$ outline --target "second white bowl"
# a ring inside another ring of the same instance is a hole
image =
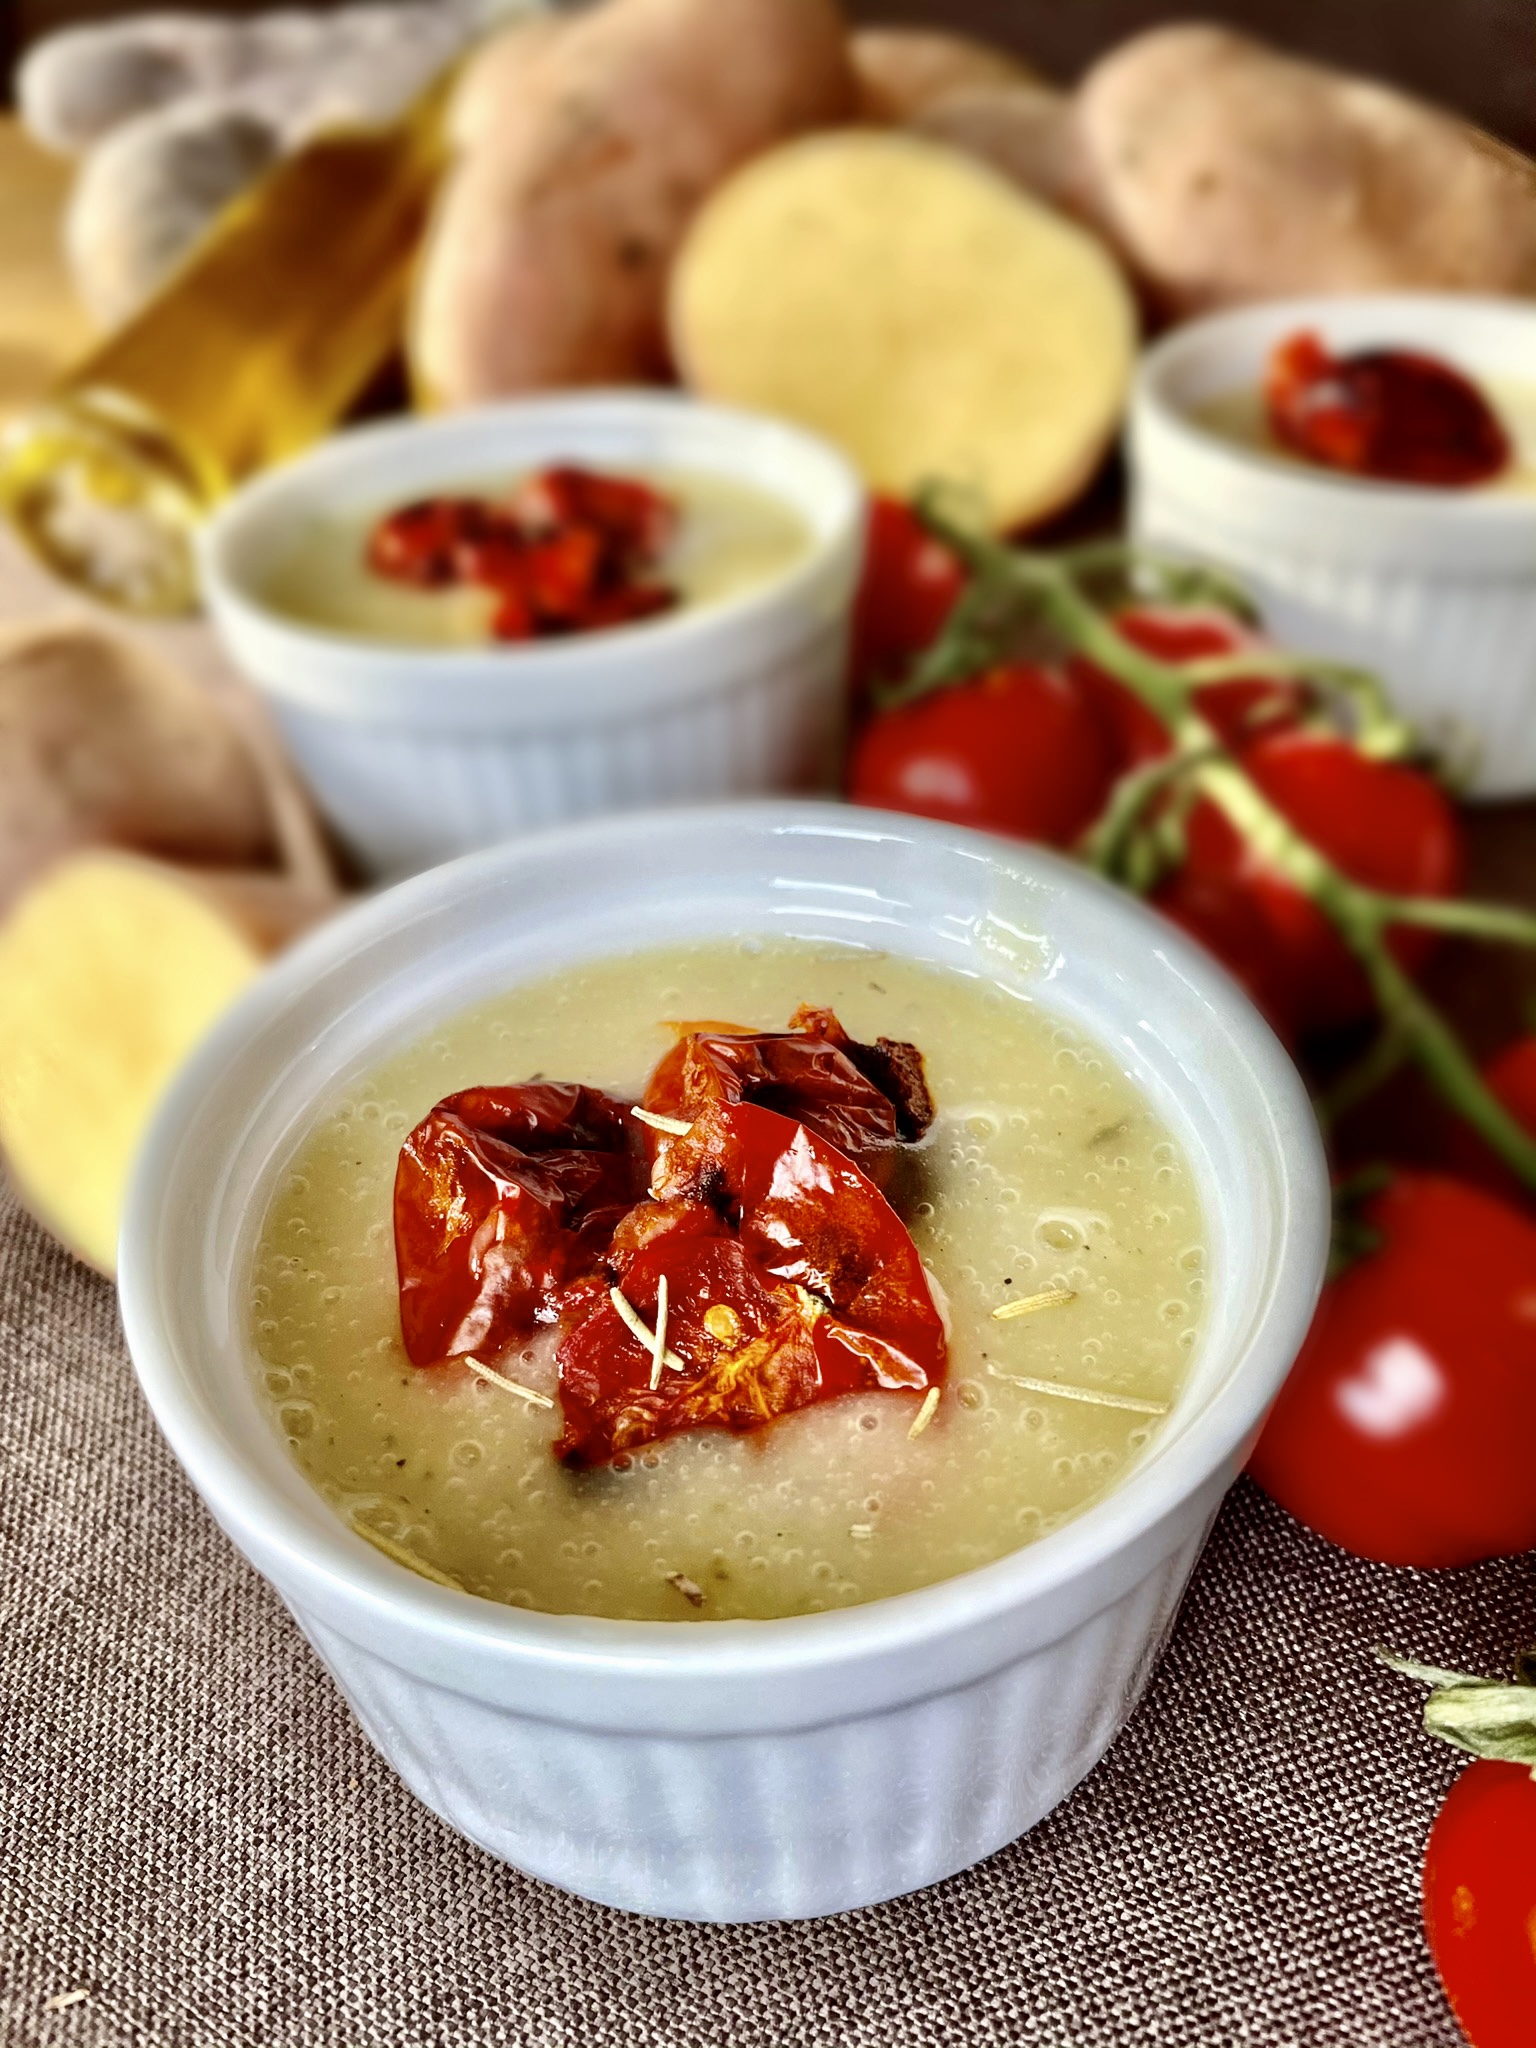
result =
[[[209,524],[202,542],[203,586],[215,625],[240,669],[263,691],[327,818],[367,874],[392,879],[510,836],[581,817],[647,806],[831,786],[841,737],[849,610],[859,570],[864,518],[863,489],[842,456],[809,434],[770,420],[660,392],[566,394],[344,433],[239,491]],[[291,621],[262,599],[262,584],[302,520],[369,513],[483,476],[511,475],[563,461],[623,472],[661,467],[723,476],[782,499],[807,523],[811,545],[782,573],[740,594],[640,625],[556,642],[447,649],[386,646]]]
[[[1298,329],[1315,329],[1332,350],[1401,347],[1439,355],[1472,376],[1529,382],[1536,405],[1536,304],[1450,295],[1377,295],[1278,301],[1202,319],[1177,330],[1150,352],[1138,373],[1129,434],[1133,537],[1148,546],[1201,559],[1236,573],[1258,601],[1269,631],[1290,647],[1371,668],[1383,677],[1400,711],[1472,769],[1471,794],[1500,798],[1536,792],[1536,492],[1435,489],[1367,481],[1285,460],[1226,438],[1193,416],[1204,401],[1261,385],[1270,350]]]

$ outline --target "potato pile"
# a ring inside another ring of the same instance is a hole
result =
[[[28,1205],[72,1250],[109,1275],[114,1268],[118,1217],[133,1152],[161,1090],[194,1044],[278,946],[334,906],[330,864],[297,791],[275,760],[202,689],[136,644],[86,622],[14,630],[0,638],[0,1152]]]
[[[1294,60],[1229,30],[1196,24],[1157,28],[1110,52],[1066,95],[1007,54],[955,36],[890,28],[847,33],[833,0],[606,0],[582,14],[522,23],[485,46],[462,77],[453,124],[456,153],[424,255],[409,341],[417,388],[427,403],[455,406],[531,390],[681,377],[701,394],[785,414],[840,442],[874,486],[901,491],[937,476],[971,487],[999,525],[1036,522],[1063,506],[1091,476],[1117,426],[1133,358],[1138,309],[1158,321],[1280,293],[1418,287],[1521,293],[1536,290],[1536,166],[1458,121],[1387,88]]]

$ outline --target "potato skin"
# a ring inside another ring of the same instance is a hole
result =
[[[990,166],[1018,187],[1054,205],[1067,205],[1078,183],[1074,129],[1069,98],[1050,87],[1024,80],[1004,85],[977,86],[949,93],[919,109],[906,124],[912,132],[946,145]]]
[[[1029,67],[1006,51],[980,41],[939,31],[875,27],[856,31],[849,39],[849,54],[857,89],[857,118],[876,125],[904,125],[956,92],[1005,86],[1037,78]]]
[[[1260,43],[1214,26],[1178,25],[1148,32],[1113,50],[1088,73],[1075,97],[1079,209],[1111,239],[1161,312],[1173,316],[1294,293],[1420,288],[1523,294],[1536,290],[1536,165],[1484,134],[1392,89],[1281,55]]]
[[[471,141],[446,186],[426,249],[412,318],[411,359],[418,388],[429,402],[455,407],[519,391],[651,379],[665,375],[664,302],[669,262],[694,211],[727,171],[779,140],[847,117],[854,99],[843,28],[834,0],[608,0],[524,46],[524,63],[488,48],[480,64],[502,63],[498,119],[488,119],[489,93],[469,76],[461,90],[476,97]]]
[[[273,814],[258,766],[238,730],[203,689],[119,634],[73,620],[12,630],[0,636],[0,906],[54,857],[84,845],[108,843],[204,864],[258,865],[276,854]]]

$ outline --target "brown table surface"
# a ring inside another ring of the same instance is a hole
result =
[[[571,1899],[491,1862],[421,1809],[373,1754],[275,1599],[217,1533],[157,1437],[132,1380],[108,1286],[73,1263],[0,1193],[0,2039],[16,2048],[536,2048],[973,2048],[1015,2042],[1062,2048],[1455,2048],[1418,1929],[1415,1885],[1424,1835],[1457,1761],[1417,1733],[1417,1693],[1371,1663],[1380,1639],[1437,1662],[1497,1669],[1530,1632],[1536,1569],[1529,1558],[1436,1576],[1364,1566],[1307,1535],[1245,1484],[1229,1500],[1149,1697],[1103,1763],[1047,1823],[982,1867],[916,1898],[818,1925],[719,1930],[640,1921]],[[83,334],[51,252],[62,179],[0,123],[0,408],[29,397]],[[1435,978],[1482,1045],[1496,1043],[1536,984],[1533,962],[1447,947]],[[1473,818],[1478,883],[1495,893],[1536,895],[1536,807],[1508,807]],[[0,555],[0,621],[57,605],[58,595],[18,557]],[[174,629],[182,658],[217,663],[196,627]]]

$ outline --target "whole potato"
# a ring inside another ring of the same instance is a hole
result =
[[[453,407],[519,391],[656,378],[665,374],[664,303],[669,263],[694,212],[728,171],[776,142],[848,116],[855,97],[836,0],[607,0],[605,4],[505,50],[490,45],[460,87],[471,111],[455,125],[466,146],[447,183],[427,242],[411,321],[410,354],[417,388],[428,401]]]
[[[1076,97],[1077,205],[1113,241],[1156,304],[1172,316],[1293,293],[1423,287],[1524,295],[1536,288],[1536,165],[1486,135],[1391,88],[1290,58],[1223,28],[1193,24],[1164,27],[1132,39],[1102,59],[1083,80]]]
[[[857,88],[859,118],[880,125],[901,125],[956,92],[1032,80],[1036,75],[1021,61],[995,46],[941,31],[874,27],[856,31],[849,40],[849,52]]]
[[[1069,203],[1077,183],[1076,146],[1070,99],[1051,87],[1021,79],[1012,83],[977,86],[949,93],[920,108],[905,124],[910,130],[988,164],[1019,187],[1052,204]]]
[[[239,731],[206,692],[134,641],[85,621],[66,620],[11,629],[0,636],[0,905],[53,859],[78,846],[107,843],[203,864],[254,865],[272,860],[277,849],[273,809],[257,763]]]

